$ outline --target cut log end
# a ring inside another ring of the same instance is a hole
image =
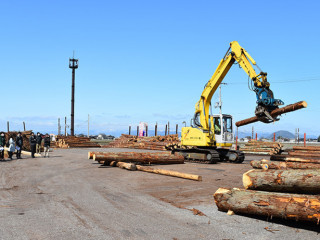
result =
[[[247,172],[243,174],[243,184],[245,188],[246,189],[247,189],[252,186],[253,183],[250,177],[249,176],[250,172],[254,171],[254,169],[253,169],[251,170],[250,170]]]
[[[214,193],[217,194],[223,194],[231,192],[231,190],[227,188],[220,188]]]

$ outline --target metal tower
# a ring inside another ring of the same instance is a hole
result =
[[[70,59],[69,60],[69,68],[73,69],[72,70],[72,83],[71,100],[71,136],[74,136],[74,106],[75,98],[74,100],[75,92],[75,69],[79,68],[78,67],[78,59],[75,59],[74,57]]]

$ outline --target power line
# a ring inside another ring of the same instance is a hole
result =
[[[274,81],[270,82],[271,84],[278,83],[286,83],[301,82],[319,81],[320,81],[320,78],[312,78],[310,79],[306,79],[294,80],[278,81]],[[233,85],[244,84],[248,84],[245,82],[227,82],[228,84]]]

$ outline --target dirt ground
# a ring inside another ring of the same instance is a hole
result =
[[[56,149],[49,158],[40,158],[32,159],[28,157],[18,160],[0,162],[0,239],[180,239],[273,239],[277,238],[290,239],[313,239],[318,238],[317,226],[311,224],[295,223],[283,221],[272,221],[262,218],[255,218],[237,215],[229,216],[225,213],[217,211],[213,198],[214,192],[220,187],[241,187],[243,173],[250,169],[249,160],[266,158],[255,156],[248,157],[243,164],[220,163],[215,165],[191,163],[159,166],[159,168],[174,170],[201,175],[204,181],[200,182],[136,171],[129,171],[117,168],[103,167],[87,159],[87,153],[91,149]],[[132,151],[127,149],[103,149],[107,151]]]

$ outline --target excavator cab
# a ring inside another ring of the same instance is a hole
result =
[[[216,145],[219,147],[231,147],[234,141],[233,128],[233,120],[231,115],[223,114],[215,114],[213,116],[214,134],[215,132]]]

